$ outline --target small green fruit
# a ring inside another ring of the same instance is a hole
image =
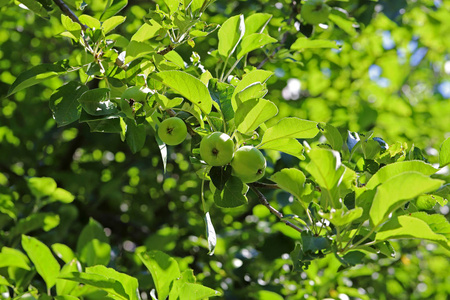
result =
[[[234,144],[233,140],[227,134],[220,132],[213,132],[213,133],[203,138],[200,144],[200,154],[202,159],[208,164],[212,166],[222,166],[228,164],[233,159]]]
[[[235,151],[233,159],[231,163],[232,169],[232,175],[237,177],[241,179],[245,183],[255,182],[264,176],[266,165],[266,160],[263,154],[256,148],[252,146],[244,146]]]
[[[183,120],[177,117],[170,117],[172,118],[165,119],[160,125],[158,129],[158,136],[165,144],[170,145],[177,145],[184,141],[186,137],[187,133],[187,129],[186,125]]]
[[[301,11],[301,16],[306,23],[313,25],[319,24],[320,23],[324,23],[328,21],[328,17],[331,10],[331,8],[326,4],[324,0],[307,0],[303,5]]]

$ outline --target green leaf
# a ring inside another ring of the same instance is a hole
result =
[[[131,41],[128,45],[126,49],[126,55],[124,63],[127,64],[135,60],[136,59],[144,56],[151,53],[154,53],[155,51],[154,47],[144,42],[135,41]]]
[[[306,158],[304,157],[303,152],[303,146],[300,142],[293,138],[289,138],[285,139],[279,139],[268,142],[257,148],[263,149],[267,149],[279,151],[296,157],[302,160]]]
[[[273,117],[278,113],[278,109],[275,104],[268,100],[262,99],[254,99],[245,102],[239,106],[236,112],[235,117],[235,123],[237,130],[244,134],[251,132],[255,130],[263,123]]]
[[[167,6],[171,14],[175,13],[174,12],[178,11],[179,3],[180,5],[180,0],[164,0],[164,2]]]
[[[71,81],[66,84],[58,88],[51,96],[49,105],[51,110],[52,110],[53,116],[59,127],[60,126],[64,126],[69,124],[79,119],[81,111],[81,105],[77,100],[82,94],[88,90],[87,86],[84,85],[76,81]]]
[[[35,238],[23,235],[22,236],[22,246],[25,251],[35,266],[37,271],[45,281],[48,291],[56,284],[56,278],[58,277],[60,270],[60,266],[52,254],[49,248],[44,244]]]
[[[450,164],[450,138],[448,138],[441,144],[439,154],[439,164],[441,168],[449,164]]]
[[[370,211],[370,217],[373,225],[376,226],[380,225],[388,214],[395,210],[401,204],[422,194],[436,190],[442,185],[444,181],[431,178],[418,172],[405,172],[391,178],[379,186],[378,187]]]
[[[361,145],[365,160],[366,159],[374,159],[379,152],[381,151],[381,147],[379,143],[377,141],[373,140],[369,140],[365,141],[362,141]]]
[[[52,64],[42,64],[34,67],[24,72],[19,75],[11,86],[8,92],[7,97],[8,97],[17,92],[24,89],[66,72],[67,66],[67,61],[62,61]]]
[[[149,22],[151,23],[144,23],[136,32],[131,38],[131,42],[143,42],[152,38],[157,35],[160,29],[162,28],[161,25],[153,21]],[[128,46],[126,51],[133,50],[131,49],[135,46]]]
[[[282,119],[275,125],[267,129],[262,139],[260,146],[264,145],[266,143],[276,140],[290,138],[304,139],[311,138],[315,137],[319,131],[317,127],[317,122],[309,121],[293,117],[289,117]]]
[[[418,218],[427,223],[431,230],[435,233],[443,235],[448,239],[450,239],[450,224],[449,222],[444,215],[438,214],[428,214],[424,212],[416,212],[409,215],[412,217]]]
[[[245,33],[244,37],[245,37],[254,33],[262,33],[264,29],[272,17],[272,15],[271,14],[263,13],[254,13],[245,18]]]
[[[246,36],[244,36],[242,40],[240,45],[240,49],[237,54],[237,59],[241,58],[248,53],[270,43],[274,43],[278,41],[266,34],[260,33],[253,33],[253,34]]]
[[[109,95],[110,89],[106,88],[98,88],[96,89],[88,90],[81,95],[78,99],[78,101],[81,105],[84,110],[89,114],[95,116],[102,116],[114,114],[118,112],[117,108],[115,104],[109,100]]]
[[[197,282],[192,269],[189,269],[184,271],[178,279],[173,282],[173,285],[171,289],[170,288],[169,300],[175,300],[179,299],[182,286],[186,283],[193,283]]]
[[[357,25],[354,21],[350,20],[345,11],[343,11],[340,9],[332,9],[331,13],[329,15],[329,19],[345,32],[352,37],[357,35],[356,29]]]
[[[206,299],[209,297],[219,296],[222,294],[221,293],[217,291],[199,284],[191,283],[188,282],[183,285],[180,292],[180,300],[195,300]]]
[[[89,125],[91,132],[114,133],[119,133],[123,130],[120,123],[121,119],[118,115],[100,116],[93,116],[88,114],[84,111],[82,111],[80,117],[80,123],[86,123]]]
[[[278,172],[277,172],[270,177],[270,180],[276,183],[282,189],[290,193],[295,196],[300,201],[302,196],[305,184],[306,178],[303,172],[297,169],[293,168],[285,168]]]
[[[25,5],[28,9],[32,11],[38,15],[43,18],[48,19],[50,18],[48,13],[44,6],[38,1],[34,0],[21,0],[18,2],[20,2]]]
[[[179,267],[175,259],[164,253],[160,251],[151,251],[142,253],[138,253],[138,256],[150,272],[152,276],[156,289],[158,295],[158,299],[166,299],[169,294],[173,281],[180,277],[180,272]]]
[[[78,286],[78,282],[70,281],[62,279],[56,279],[56,290],[58,295],[68,295]],[[60,277],[66,275],[68,275],[73,272],[80,272],[81,270],[81,264],[75,259],[74,259],[64,265],[61,270],[59,275]]]
[[[239,179],[237,177],[231,176],[225,185],[224,190],[215,190],[214,195],[214,201],[217,206],[227,208],[237,207],[246,204],[248,200],[247,199],[246,194],[249,188],[247,185],[246,185]]]
[[[216,166],[212,167],[209,173],[211,180],[215,187],[219,190],[223,190],[224,186],[231,176],[231,172],[232,170],[230,166]]]
[[[321,123],[319,123],[318,126],[319,129],[325,137],[332,148],[332,149],[337,151],[341,151],[343,146],[343,139],[340,133],[336,128],[329,124]]]
[[[125,21],[126,17],[122,16],[114,16],[110,18],[109,18],[103,22],[102,27],[105,34],[109,33],[111,31],[119,25],[123,23]]]
[[[422,161],[404,161],[402,162],[398,162],[389,164],[378,170],[378,172],[373,175],[368,182],[366,186],[367,189],[374,189],[378,185],[382,183],[395,176],[405,172],[411,172],[409,171],[419,172],[425,175],[432,175],[438,171],[433,166]]]
[[[10,234],[13,236],[25,234],[38,229],[43,229],[44,231],[48,231],[54,228],[59,225],[60,219],[59,215],[52,213],[42,213],[37,213],[31,214],[25,218],[19,220],[15,226],[11,230]]]
[[[73,252],[71,248],[64,244],[56,243],[51,246],[51,247],[56,256],[63,260],[66,264],[70,262],[75,258],[75,254]]]
[[[100,265],[90,267],[86,268],[86,273],[91,274],[95,274],[103,276],[107,278],[115,280],[121,284],[127,296],[126,299],[135,300],[140,299],[138,287],[138,283],[137,279],[133,277],[123,273],[121,273],[111,268]]]
[[[124,278],[121,276],[129,276],[118,272],[112,269],[107,268],[103,266],[87,267],[86,269],[86,273],[82,272],[73,272],[66,274],[61,274],[60,279],[64,279],[73,281],[92,286],[104,291],[115,298],[112,299],[121,299],[125,300],[132,299],[140,299],[135,296],[133,297],[134,294],[128,295],[125,289],[123,283],[120,280]],[[119,281],[116,277],[120,277]],[[129,277],[135,280],[135,278]]]
[[[128,2],[127,0],[111,0],[113,1],[108,1],[108,4],[102,14],[100,18],[100,21],[102,21],[106,20],[120,12],[121,10],[127,6]]]
[[[357,208],[349,210],[343,209],[336,209],[329,213],[325,213],[321,214],[322,217],[330,221],[332,224],[336,226],[341,227],[349,225],[354,221],[362,216],[363,212],[363,208],[359,207],[357,207]]]
[[[38,198],[42,198],[43,197],[52,195],[55,191],[57,187],[57,185],[54,179],[49,177],[33,177],[29,179],[28,178],[27,183],[29,188],[33,195]]]
[[[83,229],[78,239],[77,244],[76,250],[78,254],[80,260],[88,266],[98,265],[99,264],[104,265],[108,264],[110,260],[110,256],[111,248],[109,244],[109,240],[104,231],[102,226],[98,222],[91,218],[88,223]]]
[[[290,49],[293,50],[311,49],[318,48],[338,48],[338,47],[335,41],[329,40],[319,40],[321,39],[316,40],[312,40],[305,37],[300,37],[291,45]]]
[[[215,230],[213,225],[211,219],[209,212],[206,212],[204,219],[206,230],[206,235],[208,243],[208,247],[209,251],[208,254],[213,256],[217,242],[217,240]]]
[[[17,218],[17,214],[15,205],[13,201],[14,197],[10,193],[6,194],[0,193],[0,213],[6,214],[7,215],[12,219],[16,220]]]
[[[76,41],[78,41],[81,35],[81,26],[80,24],[75,22],[69,17],[63,14],[61,14],[61,22],[65,29],[68,31],[70,38],[72,38]]]
[[[28,258],[21,252],[18,250],[4,246],[1,250],[0,257],[0,268],[9,267],[11,266],[23,269],[29,271],[31,271]]]
[[[74,201],[75,197],[75,196],[68,191],[64,189],[60,188],[57,188],[50,196],[48,200],[51,202],[55,202],[58,201],[64,203],[70,203]]]
[[[234,92],[234,87],[228,84],[221,82],[217,79],[214,78],[209,80],[208,85],[208,89],[211,96],[214,101],[219,104],[219,106],[223,114],[226,122],[234,118],[234,111],[231,102],[232,96]]]
[[[126,141],[132,152],[134,154],[143,148],[146,138],[146,130],[144,125],[142,124],[138,125],[137,126],[135,121],[134,120],[126,119],[125,121],[127,125],[126,136]]]
[[[324,195],[331,200],[334,208],[338,208],[339,204],[335,198],[334,192],[336,187],[338,187],[345,172],[345,167],[341,164],[340,155],[338,151],[319,148],[316,148],[309,151],[308,155],[311,161],[305,168],[312,176],[322,189],[322,195]]]
[[[209,114],[211,112],[212,104],[212,100],[210,95],[208,89],[205,84],[198,79],[191,75],[187,73],[179,71],[163,71],[154,75],[153,78],[160,81],[164,84],[168,86],[181,95],[186,98],[201,109],[205,114]]]
[[[236,94],[235,98],[237,106],[237,109],[244,102],[249,100],[262,98],[266,95],[268,91],[265,84],[262,84],[258,82],[254,83],[253,83],[245,88],[243,90]]]
[[[445,247],[450,251],[450,244],[448,240],[443,235],[435,233],[428,225],[426,222],[420,219],[410,216],[403,215],[392,219],[387,222],[377,233],[375,239],[378,241],[382,241],[390,239],[414,238],[427,240],[439,243]]]
[[[84,15],[84,14],[80,16],[79,15],[79,20],[85,25],[92,29],[99,29],[101,28],[101,24],[99,20],[89,15]]]
[[[283,300],[284,298],[280,295],[274,292],[265,290],[259,290],[256,295],[256,298],[260,300]]]
[[[244,76],[241,81],[237,84],[232,96],[231,103],[234,111],[236,111],[238,106],[238,104],[236,100],[236,95],[243,90],[253,84],[258,82],[262,84],[263,83],[267,81],[273,74],[274,73],[270,71],[260,70],[253,70]]]
[[[218,50],[219,54],[225,57],[231,56],[236,49],[237,45],[244,35],[245,29],[244,17],[241,13],[241,15],[234,16],[226,20],[222,25],[218,32],[219,43],[218,44]]]

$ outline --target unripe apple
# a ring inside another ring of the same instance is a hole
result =
[[[227,134],[220,132],[214,132],[209,135],[203,138],[200,144],[200,154],[202,159],[208,164],[212,166],[222,166],[228,164],[233,159],[234,144],[233,140]]]
[[[324,0],[308,0],[302,5],[301,12],[301,16],[305,22],[309,24],[314,25],[321,23],[327,22],[328,18],[331,8],[326,4]]]
[[[232,171],[232,175],[237,177],[241,179],[245,183],[255,182],[264,176],[266,165],[266,160],[264,156],[261,151],[256,148],[252,146],[244,146],[235,151],[233,159],[231,163]]]
[[[187,133],[187,129],[186,125],[183,120],[177,117],[171,117],[166,119],[159,125],[158,132],[159,137],[165,144],[170,145],[177,145],[184,141],[186,137]]]

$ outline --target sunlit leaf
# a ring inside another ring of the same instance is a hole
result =
[[[273,117],[278,113],[278,109],[276,105],[270,101],[263,99],[253,99],[245,102],[239,106],[235,114],[235,123],[237,130],[243,133],[251,132],[255,130],[263,123]]]
[[[218,32],[218,36],[219,40],[218,47],[219,54],[226,57],[230,56],[236,49],[237,45],[244,35],[245,31],[244,15],[236,15],[226,20],[222,25]]]
[[[443,180],[432,179],[429,177],[418,172],[405,172],[389,179],[379,186],[378,187],[370,211],[370,215],[373,226],[378,226],[384,219],[387,215],[407,200],[412,199],[422,194],[436,190],[443,184]]]
[[[166,299],[169,294],[171,285],[173,281],[180,277],[180,271],[177,263],[175,259],[164,253],[160,251],[148,251],[150,252],[138,253],[138,256],[150,272],[156,287],[156,290],[158,295],[158,299]]]
[[[163,71],[154,75],[153,77],[169,87],[187,99],[200,108],[203,112],[207,114],[211,111],[212,105],[212,100],[210,95],[208,89],[205,84],[195,77],[187,73],[179,71]]]
[[[60,271],[60,266],[52,254],[49,248],[44,244],[37,239],[29,236],[22,235],[22,246],[25,251],[35,266],[37,271],[45,281],[47,289],[51,289],[55,284]]]

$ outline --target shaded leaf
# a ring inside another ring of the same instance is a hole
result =
[[[215,190],[214,195],[214,201],[217,206],[227,208],[237,207],[246,204],[248,200],[247,199],[246,194],[249,188],[247,185],[246,185],[239,179],[237,177],[231,176],[225,185],[224,190]]]
[[[80,260],[88,266],[99,265],[97,264],[106,265],[110,262],[110,256],[111,248],[109,244],[109,240],[104,231],[100,223],[91,218],[88,223],[83,229],[78,239],[76,249]]]

